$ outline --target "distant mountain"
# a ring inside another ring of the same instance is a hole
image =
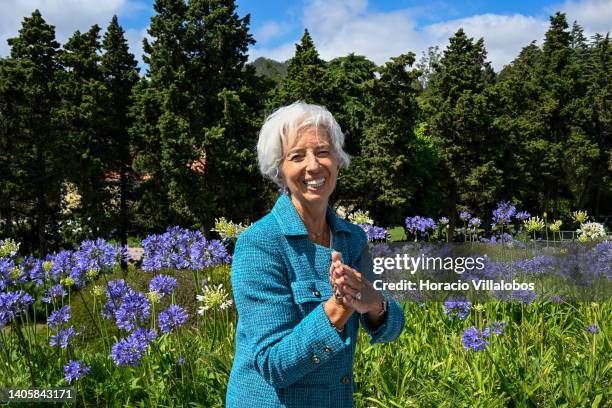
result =
[[[286,74],[287,69],[288,61],[283,62],[279,62],[274,60],[263,57],[259,57],[254,61],[252,63],[256,70],[257,75],[267,77],[273,80],[278,83]]]

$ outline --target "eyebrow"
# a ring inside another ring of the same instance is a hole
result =
[[[320,144],[319,143],[316,147],[315,145],[315,149],[322,148],[329,148],[333,145],[330,144],[332,143],[324,142]],[[297,151],[301,151],[309,149],[306,147],[294,147],[288,150],[290,151],[287,152]]]

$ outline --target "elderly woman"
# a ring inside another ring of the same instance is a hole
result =
[[[400,336],[404,323],[403,311],[399,305],[374,289],[371,283],[371,266],[366,253],[367,237],[361,228],[337,217],[329,207],[329,198],[335,188],[339,170],[348,166],[350,157],[343,151],[344,135],[332,115],[324,107],[298,102],[277,110],[267,118],[260,132],[257,148],[260,171],[284,189],[270,213],[242,233],[237,242],[233,261],[231,278],[238,315],[235,358],[228,385],[226,407],[353,407],[353,363],[359,325],[370,335],[372,344],[391,341]]]

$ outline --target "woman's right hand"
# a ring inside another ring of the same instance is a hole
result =
[[[336,329],[341,331],[344,327],[345,323],[349,320],[354,310],[346,305],[343,301],[342,295],[339,289],[334,282],[334,277],[336,270],[340,271],[343,267],[341,253],[334,251],[332,254],[332,260],[329,272],[330,272],[330,285],[332,285],[333,294],[327,301],[324,306],[325,311],[331,323]]]

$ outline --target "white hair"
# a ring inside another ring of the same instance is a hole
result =
[[[260,131],[257,146],[258,163],[262,175],[270,179],[283,189],[280,167],[284,157],[283,146],[290,146],[302,130],[311,126],[324,128],[328,134],[332,148],[338,160],[340,168],[347,168],[350,163],[350,156],[343,150],[344,140],[344,135],[339,125],[332,115],[325,107],[306,103],[298,100],[290,105],[279,108],[267,117]]]

